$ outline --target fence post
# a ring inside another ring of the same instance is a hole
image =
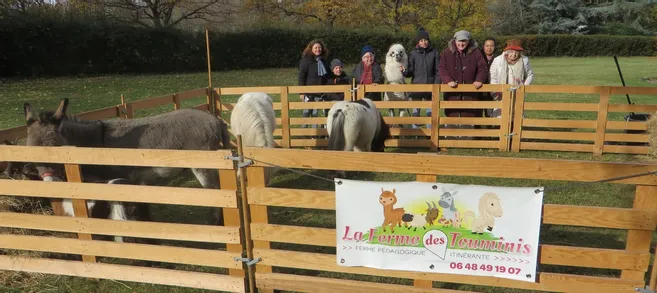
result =
[[[179,102],[177,96],[175,93],[173,94],[172,95],[174,106],[174,111],[177,110],[179,110],[181,106],[180,104],[180,100]]]
[[[79,165],[75,164],[65,164],[65,168],[66,176],[68,182],[82,182],[82,178]],[[87,204],[85,199],[72,199],[73,208],[75,217],[88,218],[88,213]],[[91,234],[82,233],[78,233],[78,238],[82,240],[92,240]],[[96,262],[95,256],[82,255],[82,260],[85,262]]]
[[[633,209],[641,209],[653,211],[657,210],[657,197],[654,196],[657,194],[657,186],[651,186],[637,185],[633,205]],[[650,246],[652,242],[652,237],[653,231],[633,230],[629,230],[627,235],[626,248],[626,252],[638,252],[642,253],[649,252]],[[622,270],[621,275],[621,279],[639,281],[644,281],[645,272],[632,270]]]
[[[246,183],[248,176],[245,172],[245,167],[238,167],[240,171],[240,183],[241,203],[240,207],[242,212],[242,222],[241,226],[244,234],[244,240],[246,251],[247,260],[253,260],[253,250],[248,207],[249,207],[248,200],[247,185]],[[256,291],[256,285],[254,273],[254,266],[246,264],[246,267],[248,276],[249,292],[252,293]],[[244,162],[243,153],[242,135],[237,135],[237,144],[239,160],[240,165]]]
[[[521,147],[522,127],[524,112],[525,90],[525,86],[521,86],[514,91],[516,96],[515,103],[513,112],[513,129],[512,138],[512,152],[519,152]]]
[[[283,148],[291,148],[290,128],[289,105],[289,91],[288,87],[281,87],[280,102],[281,100],[281,117],[282,123],[281,121],[282,135],[282,144]]]
[[[502,105],[501,107],[502,113],[500,121],[499,144],[499,151],[503,151],[505,152],[509,150],[511,140],[513,136],[510,135],[511,131],[511,123],[514,116],[513,105],[513,100],[515,96],[515,89],[507,85],[503,91],[502,100]]]
[[[123,110],[123,117],[121,118],[128,119],[132,119],[134,116],[134,112],[132,108],[131,103],[127,103],[124,95],[122,93],[121,98],[121,107]]]
[[[219,118],[223,119],[223,107],[221,99],[221,88],[217,88],[219,89],[213,90],[214,100],[213,106],[215,109],[215,116],[219,117]]]
[[[432,112],[431,121],[431,140],[430,151],[436,152],[439,148],[439,136],[440,114],[440,96],[441,92],[440,88],[440,84],[434,84],[432,88],[432,99],[431,108]]]
[[[594,149],[593,151],[594,155],[598,156],[602,155],[603,151],[606,132],[606,126],[608,110],[611,89],[608,85],[601,88],[600,95],[598,112],[597,121],[596,134],[594,144]]]
[[[415,279],[413,280],[414,284],[414,287],[423,288],[432,288],[433,286],[433,280]],[[436,176],[434,175],[420,174],[416,174],[416,181],[425,182],[436,182]]]
[[[229,190],[237,190],[237,177],[236,170],[232,169],[225,170],[219,169],[220,189]],[[224,226],[234,226],[241,227],[239,212],[239,209],[229,208],[221,208],[224,224]],[[243,253],[243,249],[241,244],[226,244],[226,250],[229,252]],[[244,270],[240,269],[229,269],[228,272],[229,276],[245,277]],[[244,243],[244,239],[243,235],[240,235],[241,243]]]
[[[265,172],[265,167],[256,167],[250,166],[246,171],[248,180],[247,187],[266,187]],[[250,224],[268,224],[268,215],[267,206],[261,205],[249,205],[251,220]],[[270,242],[253,240],[253,249],[270,249]],[[271,273],[273,267],[257,264],[256,273]],[[262,292],[273,293],[274,291],[270,289],[259,289],[258,292]]]

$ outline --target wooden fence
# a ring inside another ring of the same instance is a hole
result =
[[[320,86],[273,86],[269,87],[203,88],[131,102],[122,101],[118,106],[77,114],[86,119],[117,118],[133,118],[136,111],[150,109],[164,105],[172,105],[173,110],[181,108],[181,101],[205,95],[207,102],[193,107],[219,114],[228,121],[234,104],[228,101],[235,100],[243,93],[255,91],[265,92],[279,99],[274,104],[277,127],[274,133],[278,147],[286,148],[311,147],[325,147],[328,143],[325,117],[322,111],[330,109],[334,102],[317,102],[307,103],[297,99],[299,93],[342,93],[348,99],[358,99],[364,97],[366,93],[395,91],[432,93],[432,101],[379,101],[375,103],[384,115],[385,122],[398,127],[391,128],[392,138],[386,141],[387,147],[416,148],[434,151],[440,148],[472,148],[519,152],[525,150],[588,152],[598,155],[605,153],[647,154],[649,149],[646,123],[641,121],[623,121],[623,115],[632,112],[653,113],[657,111],[657,105],[633,105],[614,103],[613,95],[642,95],[657,96],[657,87],[568,86],[560,85],[538,85],[513,88],[508,85],[485,85],[477,90],[471,85],[460,85],[456,90],[445,85],[361,85],[355,90],[348,85]],[[502,92],[502,101],[442,101],[442,93],[455,91],[476,92]],[[502,115],[498,118],[479,117],[475,118],[444,117],[443,110],[455,108],[468,108],[481,109],[502,108]],[[387,117],[388,109],[414,109],[431,109],[432,117]],[[0,141],[25,137],[25,127],[17,127],[0,131]],[[299,117],[303,109],[318,110],[321,117]],[[451,128],[447,125],[469,125],[473,128]],[[567,98],[559,98],[558,94],[567,94]],[[580,102],[572,102],[580,97]],[[215,107],[210,107],[214,100]],[[414,124],[420,127],[411,128]]]
[[[0,161],[60,163],[66,165],[68,182],[45,182],[0,180],[0,189],[5,195],[73,199],[76,207],[76,218],[3,212],[0,216],[0,226],[16,228],[77,233],[77,239],[7,234],[0,235],[0,248],[83,255],[83,261],[60,260],[7,255],[0,256],[0,269],[140,282],[238,292],[243,292],[247,281],[253,281],[264,292],[276,289],[310,292],[447,292],[432,288],[435,282],[462,283],[543,291],[580,292],[631,292],[646,285],[646,274],[651,264],[650,244],[657,222],[657,175],[648,175],[612,182],[635,188],[633,208],[602,207],[579,205],[545,204],[541,224],[626,230],[625,248],[611,247],[584,247],[580,245],[540,244],[539,264],[594,269],[613,269],[621,272],[617,277],[541,271],[535,284],[498,278],[409,272],[338,266],[331,248],[335,247],[335,223],[330,212],[335,209],[335,192],[328,190],[271,187],[265,185],[264,168],[273,164],[287,168],[412,174],[417,181],[435,182],[438,176],[459,176],[587,182],[645,172],[657,172],[657,164],[594,162],[563,160],[452,156],[429,154],[353,153],[312,150],[243,148],[244,157],[256,162],[246,168],[247,183],[238,195],[235,164],[228,158],[230,150],[203,151],[144,150],[53,147],[0,146]],[[189,167],[219,169],[221,190],[193,188],[117,185],[82,183],[79,165],[106,165]],[[224,208],[225,226],[152,222],[117,221],[85,218],[84,200],[90,199]],[[126,243],[92,240],[90,234],[226,244],[226,250]],[[131,259],[225,268],[228,272],[202,272],[143,267],[99,262],[96,257]],[[322,217],[330,223],[322,229],[306,221],[285,221],[277,216],[289,214],[289,210],[304,211],[304,218]],[[235,257],[241,257],[250,246],[254,257],[260,259],[255,268],[255,279],[245,280],[246,267]],[[388,284],[380,280],[387,277],[413,280],[412,285]],[[649,284],[654,288],[656,272],[653,268]],[[239,221],[246,212],[250,213],[250,220]],[[362,275],[379,277],[365,282]]]

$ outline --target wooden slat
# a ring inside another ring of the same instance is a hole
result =
[[[613,86],[615,87],[611,87],[611,94],[614,95],[620,94],[625,95],[625,94],[636,95],[657,95],[657,87],[631,87],[617,86]]]
[[[133,221],[118,221],[106,219],[80,218],[74,218],[66,216],[51,216],[0,212],[0,226],[13,228],[43,230],[63,232],[97,234],[101,235],[135,237],[172,240],[240,244],[239,227],[234,227],[203,225]]]
[[[392,147],[413,148],[429,148],[431,145],[431,141],[428,139],[387,139],[385,142],[385,146],[388,147]]]
[[[264,87],[233,87],[223,88],[217,89],[219,93],[223,96],[228,95],[241,95],[248,92],[264,92],[268,94],[281,94],[281,87],[273,87],[275,86],[268,87]]]
[[[575,181],[594,181],[621,176],[634,175],[640,173],[657,171],[657,163],[635,163],[605,162],[547,159],[474,156],[459,156],[428,154],[381,153],[365,152],[345,152],[322,150],[282,149],[244,147],[245,156],[255,159],[255,166],[270,166],[259,162],[259,160],[282,167],[293,168],[311,168],[321,170],[335,170],[404,173],[418,173],[439,175],[529,179],[541,179]],[[628,184],[657,185],[657,175],[644,175],[610,182]],[[463,162],[478,162],[475,164],[463,164]]]
[[[21,126],[12,128],[4,129],[0,131],[0,142],[4,142],[6,140],[13,142],[14,140],[22,138],[25,138],[27,133],[26,134],[27,129],[25,125]]]
[[[500,130],[479,129],[466,129],[444,128],[440,128],[440,136],[455,136],[478,137],[499,137]],[[495,142],[496,144],[499,142]]]
[[[525,102],[524,111],[530,110],[553,111],[592,111],[594,112],[598,110],[598,104],[592,103],[568,103],[530,102]]]
[[[503,84],[483,84],[479,89],[475,89],[474,84],[458,84],[456,88],[452,88],[445,84],[440,84],[440,92],[501,92],[508,91],[511,85]]]
[[[605,153],[612,153],[633,154],[645,155],[649,154],[649,147],[645,146],[633,146],[611,145],[605,145]]]
[[[119,116],[118,107],[119,106],[110,106],[112,107],[108,107],[91,111],[79,113],[80,114],[73,115],[81,119],[88,120],[100,120],[110,118],[114,118]]]
[[[432,92],[432,84],[381,84],[373,85],[369,85],[357,85],[360,87],[359,92],[369,93],[372,92]],[[361,91],[360,89],[365,89]]]
[[[561,265],[570,266],[599,268],[620,269],[647,270],[651,256],[648,252],[640,253],[631,253],[621,250],[561,246],[551,245],[540,245],[539,252],[541,264]],[[330,229],[311,227],[301,227],[295,226],[254,224],[252,227],[254,233],[252,237],[256,240],[320,246],[335,247],[336,239],[335,240],[336,229]]]
[[[183,264],[229,268],[242,268],[241,263],[233,259],[241,254],[216,250],[189,248],[159,245],[153,245],[130,243],[120,243],[109,241],[81,240],[77,239],[20,235],[0,235],[0,248],[34,251],[89,255],[151,261],[158,261]]]
[[[521,142],[520,150],[529,150],[552,151],[561,151],[584,152],[593,152],[594,148],[594,144],[586,144],[564,143],[558,143],[538,142],[540,143],[532,142]]]
[[[523,119],[522,127],[543,127],[566,128],[590,128],[595,129],[598,123],[594,120],[586,121],[588,120],[561,120],[539,119]]]
[[[366,292],[389,293],[396,293],[400,292],[411,293],[450,293],[465,292],[456,290],[420,288],[401,285],[369,282],[306,276],[285,274],[271,273],[273,274],[256,275],[257,284],[261,287],[268,289],[275,289],[299,292],[334,293],[334,292],[347,293]],[[470,293],[476,291],[466,291]]]
[[[647,130],[647,126],[646,122],[636,122],[616,121],[608,121],[606,127],[606,129],[611,130]]]
[[[608,111],[610,96],[610,87],[606,86],[601,89],[600,95],[599,106],[596,125],[597,124],[595,132],[596,134],[594,143],[594,147],[593,154],[597,156],[602,155],[604,146],[606,131],[606,124],[608,115]]]
[[[647,112],[651,114],[655,113],[657,110],[657,105],[639,105],[619,104],[615,104],[613,105],[609,105],[609,112]]]
[[[526,130],[522,132],[523,138],[532,139],[542,139],[565,140],[572,140],[591,141],[595,141],[595,133],[589,132],[572,132],[550,131],[530,131]]]
[[[223,110],[227,112],[232,111],[236,103],[221,103]],[[282,107],[280,102],[274,102],[272,106],[274,110],[282,110]]]
[[[176,97],[177,100],[181,101],[192,98],[197,97],[204,96],[204,98],[207,94],[206,90],[208,89],[206,88],[199,88],[197,89],[196,89],[180,92],[175,93]]]
[[[430,136],[431,134],[431,129],[423,128],[418,128],[414,129],[408,128],[390,128],[390,132],[391,136]]]
[[[497,149],[499,145],[499,142],[494,140],[487,141],[483,140],[460,140],[444,139],[439,140],[439,147],[452,148],[477,148],[481,149],[490,148]],[[441,130],[441,137],[443,134]]]
[[[166,95],[140,100],[128,103],[129,104],[131,104],[133,110],[146,109],[147,109],[162,105],[170,104],[174,103],[174,98],[173,94],[170,94]]]
[[[87,203],[85,199],[72,199],[73,211],[73,216],[79,218],[88,218],[88,208]],[[76,164],[66,164],[65,167],[66,178],[68,182],[75,182],[77,183],[82,182],[82,178],[80,168],[80,166]],[[94,255],[82,255],[82,260],[85,262],[96,262],[96,259]],[[85,233],[78,233],[78,238],[82,240],[92,240],[91,234]]]
[[[288,86],[288,94],[313,93],[342,93],[346,90],[344,89],[350,87],[347,85],[325,85],[321,86]]]
[[[11,180],[5,179],[0,181],[2,194],[19,196],[98,200],[128,202],[154,203],[196,206],[217,207],[227,207],[236,208],[236,190],[230,190],[157,186],[85,183],[55,182],[50,182],[23,180]]]
[[[374,101],[375,106],[379,109],[400,109],[421,108],[431,108],[431,101],[412,101]]]
[[[216,274],[192,272],[154,268],[108,264],[46,259],[38,259],[16,256],[0,256],[0,269],[5,270],[70,276],[124,281],[129,282],[139,282],[165,285],[236,292],[244,292],[244,282],[242,278]]]
[[[602,228],[621,229],[629,229],[653,231],[657,225],[657,211],[639,210],[635,209],[579,206],[545,204],[543,210],[543,223],[547,224],[577,226]]]
[[[652,242],[653,231],[637,230],[628,230],[626,244],[626,252],[643,253],[649,253]],[[637,209],[653,211],[657,210],[657,199],[654,194],[657,194],[657,187],[653,186],[647,186],[639,185],[635,187],[635,194],[633,204],[633,208]],[[621,272],[621,279],[643,281],[646,275],[645,270],[628,268]]]
[[[591,86],[569,85],[530,85],[525,87],[525,93],[553,93],[576,94],[598,94],[602,87],[600,86]]]
[[[247,171],[247,177],[249,186],[252,186],[258,188],[263,188],[266,186],[268,178],[266,178],[265,169],[262,167],[250,167],[246,169]],[[257,205],[250,205],[251,224],[267,224],[269,218],[267,206]],[[267,241],[261,241],[253,240],[253,250],[258,249],[269,249],[271,244]],[[272,273],[272,268],[267,266],[258,265],[256,268],[256,273],[261,275],[264,274]],[[259,292],[268,293],[273,293],[273,290],[258,290]],[[248,194],[248,188],[246,193]],[[249,201],[249,198],[245,199]]]
[[[605,141],[626,142],[634,142],[647,143],[649,139],[649,135],[647,134],[631,134],[611,133],[607,133],[605,136]]]
[[[329,102],[290,102],[289,105],[289,109],[291,110],[308,109],[329,109],[338,101],[333,101]]]
[[[291,128],[290,131],[290,135],[293,136],[313,136],[324,135],[328,135],[328,132],[326,128]]]
[[[441,109],[479,109],[498,108],[502,108],[502,101],[441,101],[440,106]]]
[[[224,149],[215,151],[144,149],[103,148],[71,147],[66,146],[58,147],[15,146],[0,145],[0,161],[56,163],[81,164],[128,166],[142,166],[188,168],[233,169],[233,162],[225,157],[231,155],[230,150]]]
[[[261,257],[262,261],[258,265],[276,266],[354,274],[375,275],[387,277],[414,279],[420,276],[424,279],[442,282],[475,284],[484,286],[505,287],[522,289],[565,292],[588,292],[593,288],[598,292],[631,292],[637,287],[645,286],[641,281],[623,280],[611,278],[583,276],[549,273],[539,273],[536,283],[518,281],[502,278],[433,273],[421,273],[393,270],[384,270],[362,267],[346,267],[338,266],[335,259],[335,255],[326,254],[260,249],[254,249],[255,257]]]
[[[479,125],[500,125],[501,122],[499,118],[467,118],[447,117],[440,117],[440,123],[448,125],[449,124],[458,124]]]

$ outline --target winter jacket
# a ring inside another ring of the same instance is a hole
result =
[[[405,77],[411,77],[411,84],[440,84],[441,82],[438,70],[440,59],[439,52],[429,45],[426,49],[416,45],[415,49],[410,52],[408,62],[408,66],[403,73]],[[431,100],[431,92],[413,92],[408,94],[413,99],[419,100],[423,98]]]
[[[372,82],[379,84],[384,84],[385,81],[383,71],[379,63],[375,62],[372,65]],[[360,79],[364,66],[363,62],[359,62],[355,67],[352,73],[352,77],[354,77],[356,82],[357,87],[360,83]],[[364,96],[374,101],[382,101],[382,93],[368,93]]]
[[[469,44],[464,53],[459,53],[454,40],[450,40],[446,49],[442,53],[439,65],[439,75],[443,84],[447,84],[452,81],[462,84],[466,84],[470,85],[477,81],[484,83],[487,79],[488,71],[487,63],[478,49],[478,43],[471,39]],[[476,101],[481,100],[481,93],[475,92],[446,92],[444,95],[444,100],[459,101]],[[450,117],[481,117],[483,112],[482,109],[445,109],[445,114]]]
[[[490,76],[490,84],[508,84],[507,80],[502,80],[506,74],[507,68],[507,64],[504,55],[500,55],[494,59],[489,70]],[[529,85],[533,82],[534,74],[528,56],[522,56],[520,61],[522,61],[524,65],[524,76],[525,78],[523,82],[524,85]]]
[[[326,85],[329,78],[331,74],[330,68],[326,61],[322,58],[320,60],[324,66],[327,73],[325,75],[321,76],[318,75],[317,60],[312,56],[303,56],[300,62],[298,77],[298,86],[313,85]],[[307,94],[310,96],[313,96],[317,94]]]

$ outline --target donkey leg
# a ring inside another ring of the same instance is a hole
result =
[[[193,167],[192,171],[195,176],[199,181],[203,188],[216,189],[220,189],[219,180],[219,175],[217,171],[212,169],[194,169]],[[215,225],[224,226],[223,213],[223,208],[215,208],[212,214],[213,218],[211,222],[214,222]]]
[[[126,221],[127,219],[127,213],[125,207],[122,203],[113,201],[111,202],[110,203],[110,213],[109,218],[112,220]],[[123,237],[121,236],[114,236],[114,241],[119,243],[123,243]]]

